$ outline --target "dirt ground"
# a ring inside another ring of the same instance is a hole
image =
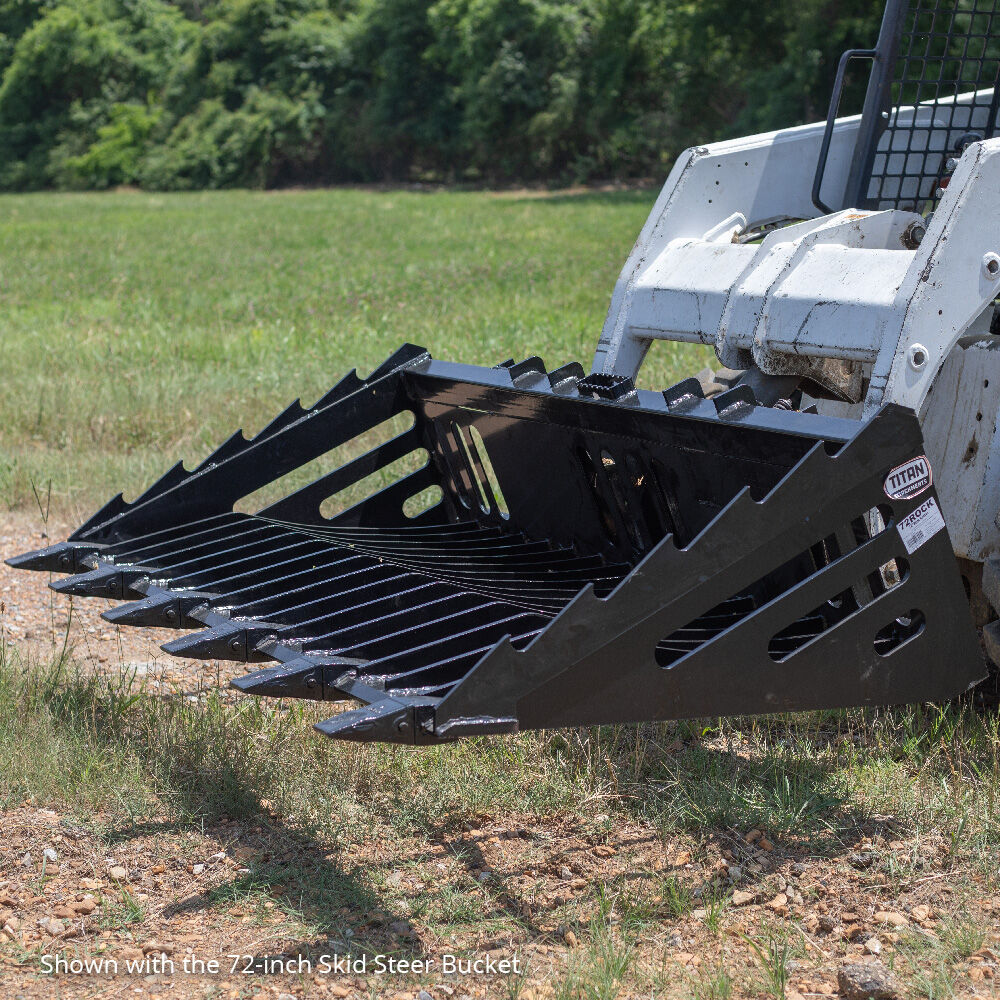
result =
[[[385,840],[358,838],[332,846],[308,838],[275,810],[265,823],[221,817],[201,827],[170,819],[108,828],[36,802],[8,802],[0,815],[0,994],[4,997],[391,997],[445,1000],[485,997],[724,997],[783,992],[789,998],[834,996],[846,990],[837,973],[850,961],[896,971],[898,984],[887,996],[935,995],[934,966],[960,927],[986,930],[967,947],[949,944],[951,995],[996,997],[1000,972],[1000,904],[981,873],[956,868],[946,839],[896,829],[891,816],[869,815],[832,851],[801,838],[784,841],[768,830],[718,829],[699,836],[664,834],[653,826],[588,816],[472,818],[463,830]],[[174,660],[157,647],[173,633],[118,629],[100,620],[101,601],[69,601],[47,589],[44,576],[0,568],[4,637],[16,649],[48,657],[66,645],[89,670],[139,670],[165,691],[196,694],[244,668],[212,662]],[[301,888],[250,874],[295,869],[301,882],[336,878],[374,863],[391,868],[384,896],[360,889],[335,916],[342,934],[312,933],[311,925],[330,926],[331,914],[311,913]],[[452,926],[414,916],[428,891],[464,893],[471,884],[494,885],[492,919]],[[64,537],[65,525],[49,525],[47,539],[35,517],[6,515],[0,533],[0,555],[5,557]],[[589,931],[603,904],[597,885],[634,890],[629,910],[609,914],[610,935],[603,944]],[[608,972],[616,957],[616,921],[638,926],[624,985]],[[784,928],[783,983],[767,977],[771,956],[754,947],[774,927]],[[431,965],[393,976],[377,966],[373,955]],[[895,881],[878,861],[888,855],[914,858],[907,875]],[[446,971],[447,957],[462,955],[482,963],[464,973]],[[366,968],[343,969],[332,956],[368,954]],[[495,963],[517,960],[519,974],[507,975]],[[55,961],[103,963],[87,972]],[[717,975],[721,968],[737,969],[728,987]]]

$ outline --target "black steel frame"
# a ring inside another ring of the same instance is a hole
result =
[[[964,691],[983,674],[982,659],[946,530],[907,554],[895,524],[928,496],[888,502],[881,485],[888,470],[923,450],[919,426],[911,412],[888,406],[866,424],[760,406],[746,385],[707,401],[694,378],[658,394],[636,389],[628,379],[590,375],[574,364],[549,372],[537,357],[488,369],[435,361],[421,348],[405,346],[365,380],[352,373],[308,410],[296,403],[253,439],[236,434],[193,472],[178,465],[130,505],[117,496],[65,542],[9,561],[24,568],[72,573],[52,586],[63,593],[131,601],[104,614],[118,624],[198,629],[163,646],[174,655],[276,663],[233,682],[253,694],[363,703],[317,726],[330,737],[424,744],[516,729],[939,699]],[[254,514],[233,513],[234,503],[272,481],[406,411],[415,425]],[[421,448],[429,461],[331,519],[321,515],[322,500]],[[413,495],[437,487],[441,501],[411,518],[403,510]]]

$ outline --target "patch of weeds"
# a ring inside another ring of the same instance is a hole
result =
[[[634,958],[635,946],[626,923],[620,920],[617,929],[611,923],[612,902],[601,887],[598,896],[598,908],[587,929],[585,951],[572,953],[565,975],[555,989],[556,1000],[615,1000],[623,988]]]
[[[530,962],[526,960],[520,973],[512,973],[507,976],[504,982],[504,992],[507,1000],[519,1000],[524,989],[528,981],[528,977],[530,969]]]
[[[793,952],[788,936],[769,930],[763,939],[755,939],[745,935],[741,935],[756,957],[761,973],[761,982],[764,992],[778,1000],[784,1000],[789,978],[788,964]]]
[[[104,928],[110,930],[117,930],[132,924],[141,923],[145,915],[142,906],[128,890],[122,888],[119,902],[112,904],[106,896],[100,909],[101,918],[99,923]]]
[[[940,944],[953,961],[965,960],[985,946],[987,936],[986,927],[967,917],[944,920],[939,930]]]
[[[945,962],[939,960],[934,962],[932,967],[928,972],[919,966],[914,969],[911,978],[911,982],[916,992],[930,1000],[939,1000],[955,996],[956,974]]]
[[[706,927],[713,935],[718,936],[721,931],[723,916],[727,908],[728,902],[725,897],[717,896],[713,894],[705,902],[705,917],[704,922]]]
[[[484,900],[478,891],[459,889],[449,885],[442,885],[437,897],[436,904],[437,918],[445,925],[470,924],[482,919],[484,915]]]
[[[662,882],[662,902],[665,912],[674,919],[679,919],[690,913],[693,907],[693,897],[691,889],[675,876],[668,876]]]
[[[699,1000],[730,1000],[733,994],[734,986],[732,978],[720,964],[705,974],[693,986],[693,996]]]

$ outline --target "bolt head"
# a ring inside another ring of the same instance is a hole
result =
[[[914,371],[920,371],[926,366],[929,355],[926,347],[918,343],[910,346],[907,353],[910,366]]]

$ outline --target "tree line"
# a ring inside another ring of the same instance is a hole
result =
[[[123,184],[165,190],[351,182],[564,183],[663,176],[673,157],[690,144],[823,118],[840,50],[874,42],[882,13],[875,0],[420,0],[0,0],[0,189],[101,188]]]

